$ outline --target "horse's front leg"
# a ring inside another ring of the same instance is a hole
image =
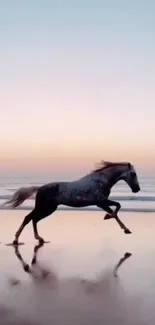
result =
[[[116,217],[118,212],[121,208],[121,206],[119,202],[108,200],[105,201],[105,206],[108,206],[109,207],[109,211],[106,210],[104,210],[108,212],[108,214],[106,214],[104,219],[106,220],[108,219],[115,218],[115,215]],[[114,206],[116,207],[114,211],[110,208],[110,206]],[[110,216],[109,214],[110,212]]]
[[[124,258],[121,258],[115,267],[113,273],[116,278],[117,276],[117,272],[121,265],[130,257],[131,257],[132,254],[127,252],[126,252],[123,257]]]
[[[96,205],[101,208],[107,212],[109,213],[107,214],[106,214],[104,218],[105,220],[113,218],[115,218],[115,219],[121,228],[122,229],[123,229],[126,234],[130,234],[131,232],[119,218],[117,215],[117,214],[121,207],[120,203],[113,201],[109,200],[105,200],[100,202]],[[115,206],[116,208],[114,212],[110,207],[110,206]]]

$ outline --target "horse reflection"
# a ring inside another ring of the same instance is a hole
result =
[[[106,270],[103,271],[98,278],[94,281],[87,280],[83,280],[82,282],[85,288],[85,291],[90,294],[94,294],[104,290],[104,292],[111,291],[112,288],[112,292],[115,286],[113,281],[111,275],[113,275],[113,279],[118,277],[118,276],[117,272],[120,267],[128,258],[132,256],[132,254],[127,252],[126,252],[123,257],[121,257],[117,264],[115,266],[112,273],[106,272]]]
[[[32,277],[32,278],[36,280],[40,280],[48,278],[48,277],[57,278],[54,272],[50,270],[51,271],[49,271],[41,266],[38,262],[37,260],[38,254],[38,252],[40,249],[44,244],[45,243],[40,243],[34,247],[33,257],[32,258],[31,262],[31,266],[27,263],[26,263],[21,254],[19,250],[18,246],[14,246],[15,255],[16,255],[22,266],[23,270],[27,273],[29,273]],[[39,270],[39,274],[38,272]]]
[[[115,267],[113,273],[115,277],[119,276],[117,274],[117,272],[120,267],[128,258],[132,256],[132,254],[128,252],[127,251],[124,255],[119,261]]]
[[[31,262],[31,267],[30,265],[26,263],[21,254],[19,251],[19,246],[15,246],[14,248],[15,250],[15,254],[20,262],[24,271],[25,272],[29,274],[33,279],[34,280],[41,283],[41,282],[45,281],[53,288],[57,287],[66,283],[69,285],[76,285],[82,287],[84,291],[88,294],[89,293],[94,293],[101,289],[105,287],[105,283],[109,283],[112,274],[114,278],[118,277],[118,270],[121,266],[128,258],[132,256],[132,254],[127,252],[125,253],[123,257],[121,257],[117,264],[115,266],[111,274],[111,275],[104,270],[98,278],[94,280],[83,279],[77,278],[72,278],[65,280],[60,279],[56,273],[52,270],[48,270],[46,269],[38,263],[38,253],[41,247],[43,247],[44,243],[41,243],[37,245],[34,248],[33,256]],[[108,279],[107,277],[108,274]]]
[[[22,265],[24,271],[28,273],[31,273],[31,269],[29,265],[25,262],[17,246],[14,246],[15,250],[15,253]],[[37,262],[37,253],[39,249],[43,246],[43,243],[40,243],[34,247],[34,251],[31,263],[31,265],[35,265]]]

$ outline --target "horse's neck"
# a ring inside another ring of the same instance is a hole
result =
[[[113,169],[106,171],[100,173],[102,174],[101,177],[105,177],[103,178],[107,180],[107,184],[110,189],[120,180],[122,179],[121,176],[122,174],[122,170],[111,170]]]
[[[96,180],[100,180],[108,189],[111,189],[118,181],[122,179],[122,175],[123,171],[122,169],[116,169],[110,168],[102,171],[100,171],[93,173],[95,172],[86,175],[79,180],[84,181],[88,181],[92,179]]]

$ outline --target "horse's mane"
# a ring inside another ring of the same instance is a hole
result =
[[[107,168],[121,166],[125,166],[130,164],[126,162],[112,162],[101,160],[103,161],[99,161],[101,162],[99,163],[97,168],[92,171],[97,172],[98,172],[103,170]]]

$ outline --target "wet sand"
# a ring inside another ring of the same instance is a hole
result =
[[[115,325],[121,324],[126,325],[153,325],[155,317],[154,303],[155,299],[155,288],[154,284],[155,272],[155,214],[120,213],[120,218],[132,231],[132,235],[125,235],[114,220],[103,221],[104,212],[82,211],[58,211],[52,216],[40,222],[38,228],[41,236],[51,242],[38,248],[35,264],[31,265],[34,253],[36,242],[33,237],[32,224],[28,225],[21,237],[21,241],[26,244],[17,248],[5,245],[13,240],[15,232],[25,216],[25,211],[0,211],[0,220],[1,224],[0,231],[0,258],[1,262],[0,271],[0,325],[41,325],[92,325],[96,324]],[[127,252],[131,254],[118,269],[114,268]],[[118,276],[114,273],[116,269]]]

